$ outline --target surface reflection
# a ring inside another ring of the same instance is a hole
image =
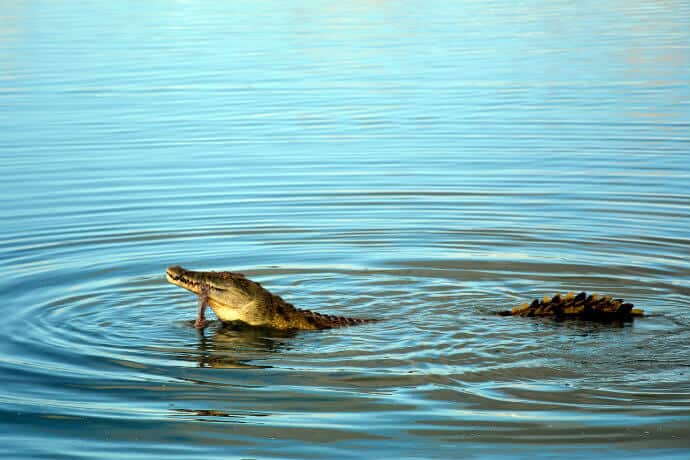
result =
[[[229,421],[233,423],[254,423],[250,420],[244,420],[250,417],[267,417],[272,414],[266,413],[259,413],[239,412],[235,413],[216,409],[193,409],[175,408],[171,410],[173,414],[185,417],[192,417],[194,420],[206,422],[227,422]]]
[[[214,320],[210,327],[199,331],[198,352],[198,367],[247,369],[252,368],[260,369],[273,367],[264,365],[251,364],[247,361],[259,360],[269,355],[275,354],[289,346],[285,341],[297,335],[297,331],[284,331],[267,328],[255,327],[238,324],[224,324]]]

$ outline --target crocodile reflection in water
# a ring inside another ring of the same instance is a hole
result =
[[[208,328],[199,331],[198,353],[195,357],[199,367],[221,368],[228,369],[259,369],[273,367],[268,365],[255,364],[266,356],[272,356],[282,350],[286,345],[286,339],[290,339],[297,334],[297,330],[280,330],[272,328],[244,326],[240,325],[226,325],[215,321],[210,323]]]

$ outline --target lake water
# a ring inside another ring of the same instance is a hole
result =
[[[689,458],[690,452],[690,5],[686,1],[397,2],[359,1],[107,2],[0,1],[0,314],[0,449],[3,458],[389,458],[610,458]],[[190,293],[164,282],[165,267],[176,264],[195,269],[242,271],[298,306],[332,314],[381,318],[383,322],[338,330],[290,333],[222,328],[215,320],[202,334],[191,326],[197,302]],[[598,324],[498,317],[490,313],[542,295],[573,290],[609,293],[633,302],[651,314],[630,324]]]

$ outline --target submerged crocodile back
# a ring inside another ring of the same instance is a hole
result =
[[[600,296],[594,293],[588,296],[584,291],[576,295],[569,293],[564,296],[557,294],[552,298],[546,297],[515,307],[511,310],[498,313],[504,316],[529,316],[576,317],[586,319],[597,319],[601,320],[614,319],[627,319],[644,314],[643,310],[634,308],[633,303],[627,303],[622,299],[614,299],[610,296]]]

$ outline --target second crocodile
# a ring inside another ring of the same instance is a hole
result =
[[[636,316],[644,316],[643,310],[635,308],[632,303],[628,303],[621,299],[615,299],[610,296],[600,296],[596,293],[588,296],[584,291],[576,295],[571,292],[562,296],[557,294],[553,297],[545,297],[541,300],[536,299],[530,303],[525,303],[510,310],[497,313],[503,316],[552,316],[558,318],[576,318],[605,321],[612,320],[629,320]]]

